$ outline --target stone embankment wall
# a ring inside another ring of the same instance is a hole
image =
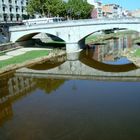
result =
[[[14,43],[9,42],[9,43],[0,44],[0,52],[5,52],[13,50],[17,48],[19,48],[19,46]]]

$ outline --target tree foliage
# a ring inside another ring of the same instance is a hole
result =
[[[91,12],[92,6],[87,3],[87,0],[70,0],[67,2],[66,2],[63,0],[30,0],[27,6],[27,12],[31,15],[37,14],[37,13],[43,16],[58,16],[58,15],[63,17],[68,16],[70,17],[68,18],[75,18],[73,19],[82,18],[89,18]]]
[[[73,18],[89,18],[90,16],[91,11],[92,7],[92,6],[88,4],[86,0],[69,0],[67,4],[67,13]]]

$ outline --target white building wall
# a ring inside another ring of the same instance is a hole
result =
[[[8,22],[19,22],[23,19],[23,15],[27,15],[27,13],[25,9],[26,5],[28,0],[0,0],[0,21],[3,22],[3,21]]]

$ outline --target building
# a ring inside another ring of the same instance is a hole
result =
[[[139,19],[140,15],[140,9],[138,9],[136,10],[131,12],[132,17],[138,17]]]
[[[103,17],[112,18],[119,18],[126,17],[130,17],[131,15],[129,11],[124,9],[119,5],[115,4],[106,4],[102,6]]]
[[[115,4],[102,4],[101,0],[87,0],[88,3],[92,5],[93,5],[93,9],[91,13],[91,18],[95,19],[96,18],[118,18],[127,17],[131,17],[131,15],[129,11],[124,9],[119,5]]]
[[[28,0],[0,0],[0,22],[4,22],[8,23],[13,22],[20,22],[21,20],[26,18],[27,14],[26,9],[25,10]]]
[[[120,5],[114,4],[105,4],[107,5],[103,5],[102,9],[104,18],[105,17],[112,18],[116,18],[117,16],[117,18],[122,16],[122,7],[118,6]]]
[[[91,13],[91,17],[94,18],[102,18],[102,14],[103,16],[102,11],[102,5],[101,1],[97,0],[99,1],[95,0],[97,1],[93,0],[88,0],[87,2],[92,5],[94,6],[94,7]]]

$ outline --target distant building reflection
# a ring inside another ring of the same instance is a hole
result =
[[[7,120],[11,119],[13,115],[12,105],[16,100],[20,99],[26,95],[27,94],[31,92],[35,87],[35,83],[32,78],[13,77],[8,77],[4,78],[1,78],[0,83],[1,83],[0,86],[0,125],[1,125]]]
[[[86,51],[87,55],[95,60],[102,62],[109,61],[116,61],[116,59],[120,58],[122,54],[122,51],[126,48],[131,48],[133,45],[132,39],[137,37],[139,36],[138,32],[137,34],[131,35],[126,35],[122,37],[118,38],[110,39],[105,41],[105,44],[98,44],[92,45],[92,49]]]
[[[13,103],[28,95],[29,94],[31,94],[35,89],[39,88],[45,91],[45,93],[51,94],[49,93],[51,93],[62,85],[64,84],[65,80],[49,79],[36,79],[25,77],[19,76],[21,77],[14,76],[11,76],[7,77],[1,77],[0,80],[0,126],[2,125],[8,120],[12,119],[13,115],[13,111],[12,107]]]

